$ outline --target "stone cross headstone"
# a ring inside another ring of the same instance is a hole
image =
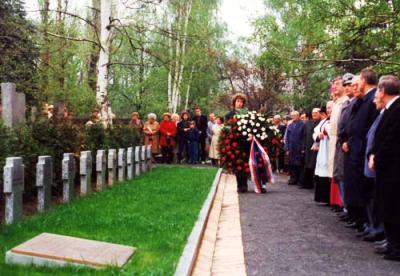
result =
[[[64,153],[62,163],[62,169],[63,191],[63,202],[65,203],[69,202],[73,199],[74,195],[74,187],[76,170],[75,165],[75,161],[74,154],[72,153]]]
[[[9,127],[14,128],[19,125],[25,122],[25,117],[26,101],[25,94],[16,92],[16,87],[15,83],[1,83],[1,91],[2,113],[2,118],[5,125]]]
[[[135,175],[138,176],[141,174],[141,151],[140,153],[141,148],[140,146],[136,146],[135,149]]]
[[[3,177],[4,184],[3,189],[5,196],[5,220],[6,224],[11,224],[18,221],[22,218],[23,212],[23,206],[22,197],[24,189],[24,167],[23,162],[21,157],[11,157],[6,159],[6,164],[4,168]]]
[[[146,146],[142,145],[144,146],[141,146],[141,169],[142,173],[145,173],[147,171],[146,156]]]
[[[129,147],[127,150],[127,178],[128,180],[132,180],[134,178],[135,172],[135,162],[134,149],[133,147]]]
[[[97,175],[96,180],[96,190],[99,191],[103,190],[106,184],[106,175],[107,167],[106,158],[106,154],[105,150],[99,150],[97,151],[96,160],[96,171]]]
[[[126,154],[125,149],[121,148],[118,151],[118,181],[122,182],[126,180]]]
[[[147,162],[147,166],[148,170],[152,170],[152,150],[151,145],[147,145],[146,147],[146,151],[147,155],[146,154]]]
[[[91,151],[83,151],[82,153],[81,151],[80,162],[80,171],[81,183],[80,192],[82,196],[84,196],[90,193],[91,193],[92,189],[91,185],[92,165],[92,160]]]
[[[108,152],[108,163],[107,161],[108,167],[108,185],[109,187],[113,186],[114,182],[116,182],[117,178],[117,154],[115,149],[109,149]]]
[[[38,161],[36,168],[36,185],[38,193],[38,197],[37,208],[38,212],[43,212],[50,208],[51,202],[51,189],[53,182],[53,167],[52,160],[51,156],[39,156]]]

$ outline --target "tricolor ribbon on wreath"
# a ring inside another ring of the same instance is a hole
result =
[[[270,160],[268,155],[262,146],[256,138],[252,135],[251,141],[251,145],[249,163],[251,178],[255,185],[255,193],[261,193],[262,186],[266,184],[266,182],[270,183],[274,183],[274,179],[272,171]]]

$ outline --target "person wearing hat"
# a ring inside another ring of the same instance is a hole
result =
[[[333,101],[329,101],[325,106],[320,109],[321,120],[314,130],[313,138],[315,142],[313,146],[312,145],[313,150],[318,151],[317,155],[315,173],[316,178],[314,194],[314,199],[316,202],[323,203],[329,205],[330,199],[330,181],[328,172],[329,152],[329,139],[330,117],[332,110],[333,105]]]
[[[225,120],[228,121],[234,117],[239,111],[243,109],[246,103],[246,97],[245,95],[241,93],[238,93],[234,95],[232,99],[232,110],[225,115]]]
[[[160,143],[162,155],[163,163],[171,164],[173,160],[173,151],[175,144],[176,146],[175,138],[177,130],[176,124],[171,120],[171,113],[164,113],[163,116],[163,120],[160,124]]]
[[[343,86],[348,99],[343,103],[341,112],[340,117],[338,123],[338,132],[337,141],[336,148],[337,146],[334,162],[333,177],[337,184],[338,183],[340,188],[340,192],[343,204],[343,212],[341,215],[341,219],[344,220],[348,219],[347,210],[347,206],[345,194],[344,171],[344,159],[345,157],[342,148],[343,143],[347,140],[345,129],[349,121],[351,109],[354,102],[354,90],[357,89],[358,81],[358,77],[350,73],[346,73],[343,77]]]
[[[143,130],[143,124],[141,120],[138,112],[132,112],[131,115],[131,119],[129,123],[128,127],[131,128],[137,129],[141,134]]]

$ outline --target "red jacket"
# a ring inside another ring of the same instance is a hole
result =
[[[163,146],[171,145],[173,146],[176,144],[175,139],[176,134],[177,130],[176,123],[172,121],[167,121],[163,120],[160,124],[160,135],[161,133],[160,141],[160,145]],[[167,138],[169,137],[170,139]]]

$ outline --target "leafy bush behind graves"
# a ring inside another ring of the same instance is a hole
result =
[[[55,192],[60,194],[62,190],[61,175],[63,153],[74,153],[78,162],[80,150],[91,150],[93,159],[95,162],[95,151],[99,149],[124,148],[140,144],[140,135],[135,129],[131,129],[124,125],[118,125],[105,129],[99,123],[90,127],[79,126],[67,121],[61,121],[40,119],[33,123],[30,123],[17,129],[10,129],[0,122],[0,163],[0,189],[3,190],[3,169],[5,164],[6,158],[15,156],[22,157],[25,167],[25,190],[27,195],[33,195],[35,190],[36,171],[36,167],[38,156],[47,155],[52,156],[54,170]]]

